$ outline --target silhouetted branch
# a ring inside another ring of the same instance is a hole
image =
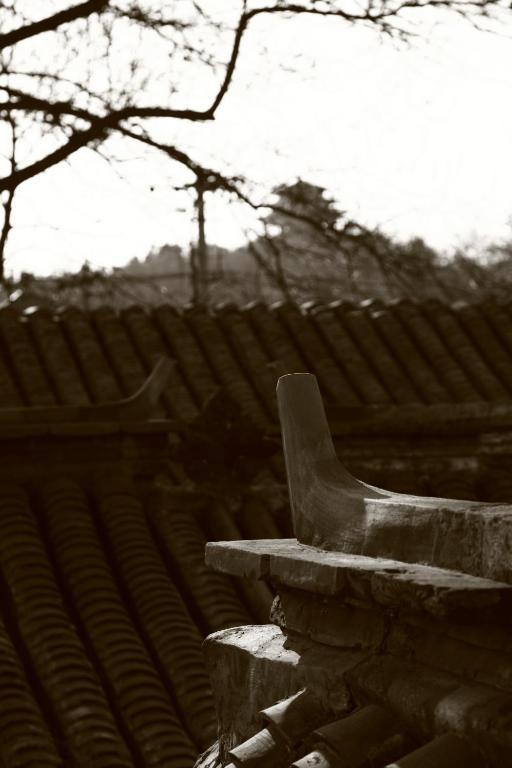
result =
[[[4,33],[0,34],[0,50],[16,44],[27,39],[49,31],[54,31],[63,25],[79,19],[87,17],[94,13],[99,13],[109,6],[109,0],[85,0],[87,1],[70,7],[43,19],[27,24]]]
[[[407,35],[402,14],[427,8],[452,10],[469,18],[476,16],[487,18],[493,11],[509,7],[501,0],[407,0],[395,2],[388,0],[371,0],[350,10],[339,0],[308,1],[292,3],[277,0],[252,7],[244,0],[232,30],[212,19],[199,1],[194,3],[196,18],[178,17],[179,6],[170,4],[177,14],[146,9],[142,3],[132,2],[124,6],[104,0],[87,0],[40,20],[29,21],[0,35],[0,46],[9,46],[11,51],[18,43],[33,39],[44,32],[65,30],[68,42],[80,43],[82,31],[73,39],[74,27],[64,26],[71,22],[97,15],[102,25],[105,51],[90,54],[89,73],[94,71],[94,56],[108,63],[115,23],[130,24],[138,29],[160,34],[165,31],[165,40],[169,42],[171,56],[176,51],[181,52],[184,60],[193,57],[211,64],[213,60],[201,39],[191,43],[187,36],[200,23],[207,24],[216,38],[220,33],[231,36],[222,73],[206,108],[179,107],[169,103],[148,103],[142,100],[144,78],[148,76],[148,64],[135,53],[131,63],[133,69],[124,86],[106,88],[104,93],[94,93],[86,76],[82,82],[73,82],[66,72],[44,71],[44,60],[33,74],[12,72],[5,65],[0,72],[0,115],[21,114],[34,117],[34,126],[41,122],[59,139],[63,128],[68,135],[61,146],[22,168],[17,168],[0,181],[0,190],[9,190],[65,160],[82,147],[102,142],[114,132],[128,136],[133,129],[129,121],[137,120],[145,122],[145,140],[148,145],[152,139],[148,121],[155,119],[170,119],[203,122],[213,120],[233,81],[246,33],[255,18],[266,16],[337,18],[349,24],[367,24],[387,33]],[[75,94],[67,99],[53,98],[46,86],[51,80],[55,89],[73,86]],[[20,76],[30,79],[33,89],[25,92],[15,86]],[[3,7],[3,20],[11,18],[16,22],[21,14]],[[167,155],[183,163],[184,157],[175,157],[182,151],[176,147]],[[97,100],[98,111],[86,106],[90,99]],[[169,80],[173,69],[169,64],[169,73],[163,73]],[[142,75],[136,82],[133,77],[133,71]],[[170,82],[168,92],[173,96],[174,88]],[[96,38],[93,50],[101,49]],[[37,63],[38,52],[36,48],[32,55]],[[343,237],[352,236],[348,228]],[[72,56],[73,46],[68,47]]]

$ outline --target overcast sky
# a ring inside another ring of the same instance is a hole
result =
[[[342,208],[366,224],[380,226],[384,231],[403,239],[418,235],[434,246],[448,251],[469,237],[500,238],[510,233],[507,222],[512,212],[512,21],[497,34],[485,34],[453,16],[441,23],[432,16],[417,25],[419,36],[406,46],[379,37],[374,31],[346,27],[343,23],[305,18],[293,20],[258,20],[248,36],[235,80],[214,124],[200,125],[181,124],[167,127],[169,141],[180,141],[199,159],[226,172],[244,174],[255,183],[255,195],[298,176],[326,187]],[[187,246],[194,234],[190,196],[171,190],[186,179],[178,168],[165,165],[157,154],[141,156],[140,147],[114,147],[123,162],[113,168],[89,149],[80,150],[71,161],[23,185],[17,195],[8,271],[46,273],[79,268],[86,258],[94,267],[120,265],[134,257],[143,258],[151,248],[168,242]],[[207,233],[210,242],[228,246],[240,245],[253,221],[240,207],[209,195]],[[190,99],[207,99],[200,81]]]

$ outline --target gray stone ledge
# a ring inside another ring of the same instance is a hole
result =
[[[206,549],[206,563],[214,569],[233,575],[272,580],[277,584],[323,595],[349,596],[391,608],[424,613],[440,618],[451,618],[455,620],[484,620],[509,623],[512,603],[512,585],[451,570],[381,558],[324,551],[300,543],[293,539],[278,540],[254,540],[208,543]]]

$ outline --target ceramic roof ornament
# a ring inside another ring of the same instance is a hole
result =
[[[340,462],[336,455],[316,378],[312,374],[299,373],[282,376],[278,381],[277,394],[295,535],[299,542],[328,550],[375,557],[387,557],[410,563],[419,563],[459,570],[469,574],[511,581],[510,558],[503,543],[512,524],[512,507],[508,505],[484,505],[476,502],[399,494],[366,484],[353,477]]]

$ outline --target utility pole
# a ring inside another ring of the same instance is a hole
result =
[[[205,227],[205,202],[204,197],[207,186],[207,181],[201,174],[197,179],[195,186],[196,192],[196,204],[198,233],[197,238],[197,245],[194,250],[192,267],[194,284],[194,302],[207,304],[208,300],[209,276],[209,269],[208,248],[206,240]]]
[[[197,171],[196,182],[192,185],[196,193],[195,205],[197,220],[197,243],[191,247],[191,255],[190,259],[193,303],[208,304],[210,298],[211,270],[208,245],[206,240],[205,225],[206,216],[205,211],[205,192],[214,192],[223,188],[223,183],[216,175],[205,171]]]

